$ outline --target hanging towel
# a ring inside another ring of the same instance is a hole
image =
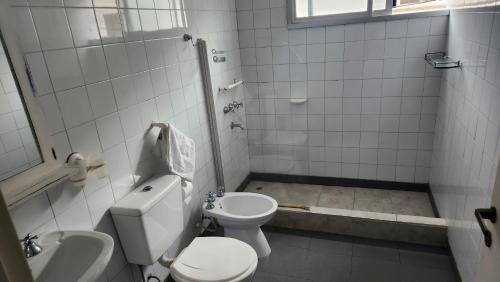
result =
[[[162,160],[166,163],[170,172],[179,176],[184,180],[192,182],[194,178],[195,168],[195,144],[193,140],[171,125],[162,124],[160,134],[158,141],[159,142]]]
[[[190,182],[186,180],[182,180],[181,183],[182,190],[183,194],[184,203],[187,205],[189,205],[192,199],[193,186],[192,182]]]

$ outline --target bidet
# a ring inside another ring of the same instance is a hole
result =
[[[266,257],[270,254],[271,250],[266,238],[259,227],[271,220],[276,212],[278,205],[276,201],[271,197],[262,194],[242,192],[227,192],[223,198],[216,198],[212,209],[203,208],[203,214],[210,217],[216,218],[218,223],[224,227],[224,236],[234,238],[242,241],[253,247],[259,258]]]

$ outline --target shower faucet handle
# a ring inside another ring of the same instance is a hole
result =
[[[223,110],[224,114],[226,114],[230,112],[234,111],[234,108],[232,104],[228,104],[230,105],[224,107]]]
[[[241,102],[233,101],[232,106],[237,109],[238,109],[238,108],[243,106],[243,102]]]

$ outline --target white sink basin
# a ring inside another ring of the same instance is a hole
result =
[[[108,263],[112,255],[114,243],[112,237],[104,233],[91,231],[58,231],[40,235],[37,242],[43,249],[41,253],[33,257],[27,259],[35,281],[49,281],[53,282],[64,281],[94,281],[101,275]]]

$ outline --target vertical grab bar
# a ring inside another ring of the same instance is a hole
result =
[[[217,186],[224,186],[224,178],[220,145],[217,125],[215,105],[214,97],[212,89],[213,89],[211,81],[210,69],[206,41],[202,39],[197,39],[197,44],[196,44],[198,51],[203,85],[209,123],[210,135],[213,155],[216,173],[216,182]]]

